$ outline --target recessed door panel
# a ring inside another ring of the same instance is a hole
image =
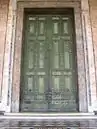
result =
[[[73,33],[72,19],[70,16],[60,15],[27,15],[26,20],[25,27],[26,25],[25,34],[25,41],[23,45],[23,56],[21,76],[21,102],[20,107],[21,111],[26,112],[48,112],[46,111],[55,112],[66,112],[77,111],[77,104],[76,100],[77,96],[76,94],[77,90],[76,85],[76,80],[74,79],[76,75],[74,74],[75,68],[75,57],[73,47],[74,49],[74,44],[72,35]]]

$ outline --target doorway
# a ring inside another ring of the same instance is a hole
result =
[[[75,50],[76,50],[74,39],[74,33],[73,14],[71,13],[68,14],[58,13],[55,10],[55,13],[35,13],[30,13],[26,14],[25,19],[23,50],[22,55],[21,76],[21,86],[20,107],[20,111],[23,112],[77,112],[78,110],[78,100],[77,91],[76,64],[76,54]]]

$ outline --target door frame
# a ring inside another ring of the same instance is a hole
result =
[[[77,68],[78,84],[78,88],[79,106],[79,112],[86,112],[88,111],[87,96],[87,92],[85,76],[85,71],[84,54],[83,42],[82,35],[81,17],[80,1],[72,2],[68,1],[52,2],[51,1],[44,3],[46,2],[40,1],[28,2],[20,1],[22,2],[17,2],[17,13],[16,30],[16,37],[14,53],[15,53],[14,58],[13,76],[12,96],[12,100],[11,111],[14,112],[19,112],[20,98],[20,84],[21,66],[21,59],[22,49],[23,31],[24,13],[24,9],[27,8],[49,8],[50,10],[51,6],[53,8],[73,8],[74,10],[74,19],[76,24],[75,25],[75,37],[76,41],[77,61]]]

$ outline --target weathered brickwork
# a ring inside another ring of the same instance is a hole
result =
[[[90,2],[90,13],[92,28],[93,42],[94,48],[95,60],[96,74],[96,79],[97,77],[97,0],[90,0],[89,4]],[[97,79],[96,80],[97,82]]]
[[[2,83],[2,79],[3,65],[4,53],[4,49],[6,37],[6,28],[7,20],[8,6],[8,0],[0,0],[0,96],[1,94],[1,89]]]

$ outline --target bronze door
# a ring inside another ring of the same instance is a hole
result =
[[[72,112],[76,112],[78,104],[77,103],[77,92],[76,79],[75,68],[76,64],[75,59],[74,44],[73,37],[74,29],[73,31],[72,17],[68,15],[28,15],[26,16],[25,29],[25,41],[23,44],[23,56],[22,60],[21,81],[21,99],[20,108],[22,112]]]

